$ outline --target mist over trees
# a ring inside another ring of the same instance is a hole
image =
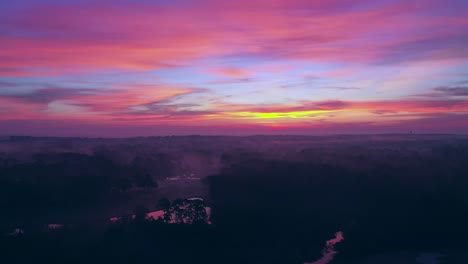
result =
[[[206,263],[304,263],[319,258],[323,243],[338,231],[343,232],[345,239],[337,245],[335,263],[350,263],[366,256],[385,252],[459,250],[468,248],[465,238],[468,233],[468,137],[448,135],[380,135],[370,136],[303,137],[299,136],[207,137],[164,137],[160,138],[104,139],[15,138],[0,142],[0,203],[2,214],[0,229],[2,234],[10,234],[17,228],[25,232],[18,236],[3,235],[1,240],[14,253],[20,246],[49,260],[42,250],[50,250],[60,244],[64,254],[58,254],[64,262],[78,258],[76,252],[84,252],[79,261],[87,262],[107,259],[114,261],[147,261],[158,257],[161,263],[186,263],[192,259]],[[46,227],[52,221],[64,224],[64,228],[52,232]],[[157,220],[148,216],[161,209]],[[121,216],[119,221],[110,224],[109,218]],[[36,243],[43,243],[43,249],[32,248]]]

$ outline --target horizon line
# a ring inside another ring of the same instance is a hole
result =
[[[23,135],[0,135],[0,138],[36,138],[38,139],[43,138],[72,139],[124,139],[147,138],[180,137],[178,138],[187,137],[234,137],[238,138],[245,137],[243,138],[254,137],[326,137],[349,136],[355,136],[353,137],[362,136],[468,136],[468,133],[465,134],[461,133],[416,133],[354,133],[318,134],[314,135],[300,134],[261,134],[239,135],[206,134],[202,134],[168,135],[134,136],[114,137],[116,136],[45,136]]]

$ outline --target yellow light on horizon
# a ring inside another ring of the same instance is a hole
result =
[[[292,118],[296,119],[305,118],[309,118],[313,115],[321,114],[326,113],[332,112],[336,112],[338,110],[307,110],[305,111],[280,112],[252,112],[248,111],[240,112],[236,112],[232,113],[232,115],[245,118],[248,119],[271,119]]]

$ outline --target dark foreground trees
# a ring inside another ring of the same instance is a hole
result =
[[[339,252],[335,258],[336,263],[350,263],[368,255],[403,251],[436,252],[445,248],[457,248],[468,252],[468,183],[467,146],[453,149],[436,149],[432,152],[398,150],[397,146],[386,150],[380,146],[369,148],[352,148],[340,154],[326,156],[323,149],[315,148],[313,152],[303,152],[305,161],[267,160],[252,155],[238,162],[225,158],[230,166],[218,174],[206,180],[210,187],[211,224],[205,224],[207,213],[199,199],[170,201],[166,199],[159,202],[158,207],[164,210],[161,221],[148,221],[146,208],[140,208],[120,223],[104,226],[93,223],[88,226],[70,226],[59,230],[26,229],[24,234],[6,236],[0,235],[0,263],[223,263],[288,264],[310,262],[319,258],[323,243],[338,231],[342,231],[346,239],[335,247]],[[38,203],[32,195],[54,189],[62,194],[61,182],[47,181],[46,186],[17,176],[30,174],[47,175],[49,171],[72,170],[74,162],[60,165],[37,164],[34,171],[27,165],[8,165],[3,171],[7,177],[1,179],[0,197],[19,197],[8,186],[20,186],[25,199],[18,199],[21,203],[5,208],[21,210],[24,219],[34,221],[34,217],[25,205]],[[109,172],[119,172],[103,159],[95,164],[100,168],[97,179],[88,174],[80,184],[80,197],[95,193],[95,186],[100,187]],[[69,157],[86,168],[95,163],[86,157]],[[59,172],[53,172],[54,177],[45,179],[59,179]],[[5,212],[0,221],[9,217]],[[121,183],[124,190],[129,183]]]

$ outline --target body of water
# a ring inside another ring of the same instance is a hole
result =
[[[312,262],[306,262],[303,264],[327,264],[333,260],[334,256],[337,252],[335,249],[335,245],[345,239],[344,238],[343,232],[340,231],[335,234],[335,237],[329,240],[327,240],[324,248],[322,251],[322,255],[323,255],[319,260]]]

